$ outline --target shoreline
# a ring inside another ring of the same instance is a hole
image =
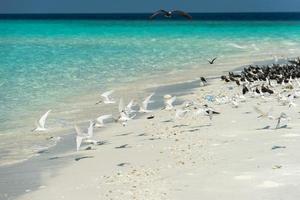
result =
[[[73,155],[83,158],[57,170],[55,176],[43,176],[43,186],[35,191],[29,191],[18,199],[22,200],[49,199],[72,199],[77,200],[84,198],[99,199],[197,199],[201,196],[206,199],[219,199],[221,195],[224,200],[241,199],[252,200],[255,193],[255,199],[280,199],[293,200],[299,197],[298,193],[300,176],[299,159],[297,152],[300,136],[297,131],[299,127],[298,118],[298,113],[286,106],[278,105],[277,99],[273,99],[253,98],[247,96],[247,100],[235,108],[227,104],[212,104],[222,114],[214,116],[211,121],[205,116],[197,118],[192,115],[176,120],[174,118],[174,111],[158,110],[148,115],[154,114],[155,118],[150,120],[142,116],[129,123],[127,127],[113,126],[103,130],[96,129],[96,139],[108,142],[104,145],[98,146],[94,150],[77,152]],[[208,94],[215,95],[219,93],[232,95],[242,89],[233,83],[226,84],[213,78],[209,85],[201,88],[195,88],[190,92],[183,88],[185,92],[183,97],[180,93],[171,93],[178,96],[178,100],[196,99],[202,103],[210,103],[203,98]],[[258,114],[253,111],[253,106],[257,106],[265,110],[270,106],[274,106],[274,117],[283,110],[292,118],[287,125],[279,129],[275,128],[276,122],[265,119],[257,119]],[[266,125],[271,127],[266,129]]]
[[[68,133],[62,136],[62,140],[57,143],[57,144],[41,153],[37,156],[34,156],[25,161],[18,163],[9,165],[5,165],[0,167],[0,177],[3,178],[1,189],[0,194],[5,194],[3,191],[8,191],[6,193],[9,198],[16,199],[21,196],[29,192],[37,191],[43,188],[43,184],[42,175],[45,173],[52,174],[56,174],[57,170],[60,170],[72,164],[73,161],[76,157],[77,153],[75,152],[74,130],[69,131],[65,129],[65,132],[74,132],[74,133]],[[169,94],[178,96],[179,98],[188,96],[192,94],[194,90],[199,89],[199,80],[187,80],[187,81],[176,83],[160,85],[159,87],[154,86],[146,88],[145,87],[143,91],[139,91],[143,94],[146,93],[156,92],[155,99],[157,103],[150,108],[156,110],[164,104],[161,100],[164,94]],[[30,182],[30,184],[22,185],[17,190],[9,191],[9,189],[13,188],[12,185],[6,184],[9,182],[18,182],[18,179],[26,182]],[[23,179],[25,177],[19,177],[20,173],[25,175],[26,169],[32,169],[28,171],[31,173],[27,178]],[[209,77],[208,76],[208,80],[214,82],[220,77],[217,75]],[[270,63],[270,60],[261,61],[255,62],[252,64],[265,64]],[[112,129],[119,125],[109,124],[105,131]],[[233,69],[233,71],[237,71],[245,66],[241,66],[241,67]],[[29,177],[41,177],[37,180],[33,180]],[[17,174],[17,176],[11,177],[11,174]],[[74,152],[71,150],[74,149]]]
[[[67,166],[71,163],[74,158],[74,154],[76,158],[76,153],[70,153],[71,150],[75,144],[74,142],[72,145],[72,139],[73,133],[68,133],[65,137],[70,139],[64,139],[55,146],[45,151],[47,152],[51,152],[50,154],[46,153],[43,153],[39,156],[31,158],[24,162],[7,166],[0,167],[0,172],[1,177],[4,177],[1,174],[5,174],[5,170],[9,170],[14,171],[22,170],[23,166],[34,166],[34,163],[37,163],[41,161],[45,163],[36,166],[43,168],[49,164],[53,166],[53,168],[49,170],[53,172],[46,172],[51,174],[51,173],[55,174],[58,169],[57,168],[56,164],[60,164],[64,161],[69,162],[62,166],[60,165],[59,168]],[[157,88],[154,86],[151,88],[145,88],[144,93],[152,92],[154,89],[157,93],[156,98],[162,99],[163,94],[177,94],[177,96],[188,96],[192,94],[192,91],[199,87],[199,80],[191,80],[175,84],[163,85]],[[35,185],[29,190],[31,191],[41,189],[42,184],[43,180],[39,181],[35,181],[31,184]],[[55,154],[63,155],[62,160],[60,158],[53,163],[51,158],[49,162],[50,155]],[[31,188],[26,185],[25,188],[20,188],[19,193],[15,196],[18,196],[26,193],[27,188]],[[43,169],[40,169],[35,171],[35,176],[41,177],[44,172]],[[62,152],[61,146],[65,145],[69,147]],[[157,107],[161,106],[163,102],[159,102],[156,106]],[[105,129],[114,129],[114,127],[109,126]],[[6,184],[4,185],[8,188],[12,187]],[[262,63],[268,62],[267,60]],[[215,78],[219,78],[216,75]],[[215,79],[210,79],[213,81]],[[190,93],[186,91],[191,91]],[[239,67],[242,68],[243,66]]]

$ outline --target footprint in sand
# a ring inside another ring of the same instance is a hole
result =
[[[274,188],[282,186],[283,184],[272,181],[265,181],[261,184],[257,186],[259,187],[264,188]]]

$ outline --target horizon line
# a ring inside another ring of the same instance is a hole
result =
[[[36,14],[40,15],[44,15],[67,14],[89,14],[87,15],[94,14],[136,14],[150,14],[156,11],[150,12],[150,11],[148,12],[64,12],[66,13],[58,12],[52,12],[48,13],[44,12],[35,12],[31,13],[27,12],[21,13],[0,13],[0,15],[25,15],[27,14],[32,15]],[[216,12],[206,11],[200,12],[186,11],[186,12],[194,14],[253,14],[264,13],[262,14],[271,13],[300,13],[300,11],[241,11],[243,12],[236,11],[232,11]]]

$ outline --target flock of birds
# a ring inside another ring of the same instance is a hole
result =
[[[154,110],[149,109],[149,104],[154,103],[153,97],[156,93],[152,93],[144,99],[139,106],[136,101],[132,99],[126,106],[122,98],[119,100],[119,104],[118,109],[119,113],[118,117],[114,117],[112,114],[102,115],[93,120],[89,120],[89,125],[86,132],[83,132],[75,123],[74,127],[76,132],[76,148],[78,152],[82,143],[91,144],[97,145],[99,142],[93,139],[94,131],[94,127],[100,128],[105,126],[105,123],[111,122],[111,121],[119,123],[126,127],[128,121],[134,119],[137,115],[137,113],[150,113],[154,111]],[[195,102],[189,101],[184,102],[184,109],[175,109],[174,104],[177,97],[169,95],[164,95],[164,110],[176,110],[175,118],[183,118],[189,110],[186,108],[193,106],[195,106]],[[97,104],[103,103],[104,104],[117,104],[116,100],[112,96],[115,90],[111,90],[105,92],[101,94],[101,100],[96,103]],[[32,130],[41,132],[49,130],[45,126],[47,117],[51,111],[49,110],[37,121],[36,128]],[[195,111],[195,115],[199,115],[203,114],[208,116],[212,121],[212,115],[220,113],[205,105]],[[201,77],[200,82],[206,85],[208,83],[204,77]],[[147,117],[147,119],[151,119],[155,117],[152,115]]]
[[[227,76],[221,76],[221,80],[225,82],[234,82],[241,90],[241,92],[231,97],[224,95],[218,95],[208,99],[209,102],[214,102],[218,104],[230,104],[236,108],[239,106],[239,102],[242,102],[246,100],[245,94],[251,97],[260,97],[265,100],[272,95],[276,95],[279,102],[290,107],[296,106],[294,99],[300,97],[300,83],[298,79],[300,76],[300,58],[290,61],[286,64],[274,64],[271,66],[253,66],[245,67],[241,73],[237,73],[229,72]],[[112,121],[120,123],[125,127],[129,120],[133,120],[137,115],[137,113],[152,113],[154,110],[149,109],[149,104],[154,103],[153,96],[156,94],[152,93],[144,99],[140,105],[135,100],[131,100],[126,106],[120,97],[118,109],[119,113],[116,118],[112,114],[102,115],[93,120],[89,120],[89,126],[86,132],[83,132],[76,124],[74,127],[76,131],[76,148],[78,152],[82,143],[93,144],[98,144],[99,142],[93,139],[94,127],[104,127],[106,122],[107,123]],[[175,119],[183,118],[188,112],[194,111],[195,116],[208,116],[211,121],[213,116],[220,113],[207,104],[202,104],[193,100],[188,100],[183,103],[181,107],[175,107],[176,96],[166,95],[163,97],[164,101],[164,110],[175,110]],[[271,115],[272,109],[267,112],[263,111],[257,107],[253,109],[258,113],[260,118],[276,119],[277,121],[276,129],[280,127],[281,121],[289,118],[286,113],[283,112],[276,118]],[[110,90],[101,94],[101,100],[95,104],[116,104],[117,102],[112,96],[115,90]],[[51,110],[48,110],[37,122],[36,127],[33,131],[45,131],[48,129],[45,126],[46,120]],[[200,86],[202,87],[208,84],[207,80],[203,77],[200,77]],[[284,90],[277,92],[278,86],[283,86]],[[149,120],[155,117],[152,115],[147,117]],[[287,92],[289,93],[287,95],[283,94]]]
[[[251,66],[245,67],[239,74],[235,74],[229,71],[228,76],[221,76],[221,80],[228,82],[234,82],[237,86],[242,87],[241,95],[237,95],[230,100],[233,106],[238,106],[238,99],[246,100],[244,95],[248,94],[252,97],[260,97],[266,101],[264,102],[268,102],[268,97],[274,96],[281,105],[288,105],[288,107],[296,107],[295,98],[300,98],[300,83],[298,79],[300,78],[300,58],[296,58],[298,59],[288,61],[288,64],[277,64],[261,66]],[[282,112],[280,113],[279,117],[273,117],[271,114],[273,109],[271,108],[267,113],[256,107],[253,109],[259,114],[258,118],[267,118],[273,120],[277,120],[276,129],[280,128],[280,124],[282,120],[288,120],[290,119],[286,113]]]

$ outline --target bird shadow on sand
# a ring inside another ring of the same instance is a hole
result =
[[[98,141],[97,144],[99,146],[108,144],[108,141]]]
[[[189,129],[180,131],[181,133],[188,132],[194,132],[198,131],[202,128],[204,127],[208,127],[213,126],[211,124],[207,124],[205,125],[196,126],[190,127],[193,129]]]
[[[73,160],[78,161],[79,161],[83,159],[92,158],[94,158],[94,156],[80,156],[82,157],[78,157]]]
[[[63,157],[56,156],[54,157],[50,157],[49,160],[54,160],[61,159]]]
[[[284,125],[277,128],[271,128],[271,126],[269,125],[266,126],[261,128],[257,128],[256,130],[272,130],[287,129],[293,129],[290,127],[287,126],[289,125]]]
[[[211,124],[207,124],[203,125],[197,126],[193,126],[190,128],[200,128],[209,127],[213,125]]]
[[[174,120],[170,119],[168,120],[160,121],[164,123],[174,122]]]
[[[126,144],[119,146],[115,147],[115,149],[119,149],[128,148],[132,148],[127,144]]]
[[[125,165],[130,165],[130,163],[128,162],[125,162],[117,164],[117,166],[122,167],[127,166]]]
[[[160,140],[162,138],[151,138],[147,139],[152,141],[155,140]]]
[[[197,128],[195,129],[191,129],[179,131],[182,133],[187,132],[195,132],[201,129]]]
[[[293,129],[287,125],[284,125],[277,128],[274,128],[274,130],[283,129]]]
[[[265,126],[261,128],[257,128],[256,130],[270,130],[271,126],[270,125],[266,125],[268,126]]]
[[[128,132],[130,133],[119,134],[115,136],[125,136],[133,134],[133,132]]]
[[[147,134],[146,133],[143,133],[136,135],[140,137],[143,136],[147,136]]]
[[[175,125],[171,128],[177,128],[189,126],[185,124],[181,124],[179,125]]]

